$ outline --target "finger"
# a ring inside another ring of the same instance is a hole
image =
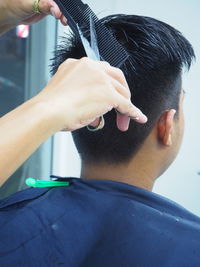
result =
[[[99,125],[101,118],[99,117],[100,118],[96,118],[91,124],[90,122],[90,126],[95,127],[97,127]]]
[[[56,19],[60,19],[62,16],[62,14],[58,7],[59,6],[52,6],[50,9],[51,16],[52,14]]]
[[[57,4],[52,0],[48,0],[44,1],[44,0],[39,2],[39,10],[43,13],[48,14],[52,14],[55,18],[59,19],[61,17],[62,13],[59,8]]]
[[[130,92],[129,87],[123,72],[119,69],[114,67],[110,67],[107,72],[115,79],[125,87],[127,88],[127,91],[130,95]]]
[[[117,104],[114,105],[114,108],[122,114],[127,116],[131,118],[129,119],[133,119],[140,123],[145,123],[147,122],[147,118],[137,107],[132,104],[130,100],[128,100],[119,94],[118,94],[114,97],[116,98],[115,100]]]
[[[74,69],[77,65],[78,61],[77,59],[69,58],[63,62],[59,67],[58,70],[61,72],[62,69],[65,73],[69,72],[69,71]]]
[[[127,82],[125,77],[123,73],[120,69],[113,67],[111,67],[109,63],[105,62],[102,62],[102,66],[103,65],[105,69],[107,74],[120,83],[124,88],[123,92],[124,91],[123,95],[128,98],[132,97],[131,96],[130,90]]]
[[[120,104],[116,109],[122,114],[126,115],[135,120],[136,120],[141,123],[146,123],[147,119],[147,117],[136,107],[131,103],[131,99],[127,97],[124,93],[126,90],[124,86],[123,86],[117,81],[113,79],[112,78],[111,82],[116,92],[120,93],[115,96],[118,97],[118,101],[121,101]],[[132,115],[130,115],[127,113],[132,113]],[[129,108],[130,110],[130,111],[128,110]],[[120,110],[121,108],[121,112]]]
[[[112,85],[118,93],[125,97],[125,98],[130,99],[130,93],[129,89],[117,80],[112,77],[109,77],[109,79]]]
[[[66,17],[62,14],[60,19],[61,23],[65,26],[67,25],[67,21]]]
[[[119,130],[123,131],[127,131],[129,127],[130,119],[128,116],[120,114],[121,113],[117,113],[117,126]]]

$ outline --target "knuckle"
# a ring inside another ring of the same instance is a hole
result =
[[[118,75],[119,77],[120,75],[120,77],[125,79],[125,77],[123,71],[121,69],[114,67],[113,68]]]
[[[82,57],[80,60],[80,62],[85,63],[87,63],[91,60],[87,57]]]
[[[59,65],[58,70],[59,72],[62,68],[63,70],[64,63],[63,63]]]
[[[71,58],[69,58],[65,60],[59,67],[60,69],[63,68],[67,67],[68,65],[77,61],[78,60]]]
[[[91,70],[89,71],[93,71],[95,69],[96,65],[95,63],[96,63],[95,61],[87,57],[84,57],[80,59],[80,66],[83,66],[81,67]]]
[[[121,77],[125,78],[123,71],[121,69],[117,69],[118,72],[120,76],[123,76]]]
[[[111,66],[108,62],[104,61],[100,61],[99,63],[104,66],[107,67],[111,67]]]
[[[64,62],[68,63],[72,63],[77,61],[78,60],[73,58],[69,58]]]

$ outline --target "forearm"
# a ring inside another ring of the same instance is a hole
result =
[[[94,122],[95,120],[114,108],[126,117],[138,118],[137,122],[144,123],[148,120],[145,115],[130,102],[130,92],[123,73],[105,63],[94,61],[87,58],[80,59],[82,60],[68,59],[63,63],[47,85],[38,95],[9,113],[0,119],[0,183],[2,184],[46,139],[56,132],[64,129],[70,131],[76,130],[86,126]],[[127,123],[122,122],[120,127],[120,122],[117,117],[117,125],[120,130],[125,131],[129,128]]]
[[[21,23],[23,19],[21,18],[28,16],[28,12],[29,8],[31,11],[32,7],[32,1],[30,0],[22,1],[24,0],[17,0],[19,1],[13,0],[1,0],[0,3],[0,35],[14,27]]]
[[[2,184],[43,142],[50,136],[58,130],[60,130],[56,126],[51,115],[52,114],[51,110],[48,110],[45,103],[40,103],[32,99],[25,103],[9,113],[0,119],[0,130],[1,134],[0,143],[0,184]]]
[[[7,0],[1,0],[0,3],[0,34],[1,34],[6,31],[10,29],[12,27],[11,16],[10,11],[7,5]]]

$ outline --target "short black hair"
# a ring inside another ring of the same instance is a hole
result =
[[[130,88],[133,103],[147,115],[149,121],[145,124],[138,124],[137,122],[131,121],[128,131],[122,132],[117,129],[116,122],[116,112],[113,110],[105,115],[105,126],[102,130],[95,132],[90,132],[85,128],[77,130],[72,133],[75,143],[82,160],[88,163],[106,163],[114,164],[128,162],[135,154],[151,131],[157,120],[164,110],[173,108],[178,111],[178,106],[181,89],[181,76],[183,67],[190,68],[192,61],[195,57],[193,49],[190,43],[185,39],[181,33],[169,25],[153,18],[143,16],[119,14],[106,17],[101,20],[128,52],[130,56],[129,59],[121,68],[124,73]],[[54,73],[61,63],[68,58],[74,58],[78,59],[86,55],[80,41],[71,34],[60,48],[56,50],[52,69]]]

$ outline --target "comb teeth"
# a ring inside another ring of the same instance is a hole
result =
[[[97,36],[97,41],[101,59],[108,62],[115,67],[119,67],[127,60],[129,56],[127,52],[121,45],[107,28],[101,22],[96,15],[87,4],[85,4],[80,0],[55,0],[65,16],[67,17],[69,26],[71,27],[75,34],[77,34],[76,23],[78,24],[81,29],[86,27],[88,30],[90,27],[90,16],[93,19]]]

